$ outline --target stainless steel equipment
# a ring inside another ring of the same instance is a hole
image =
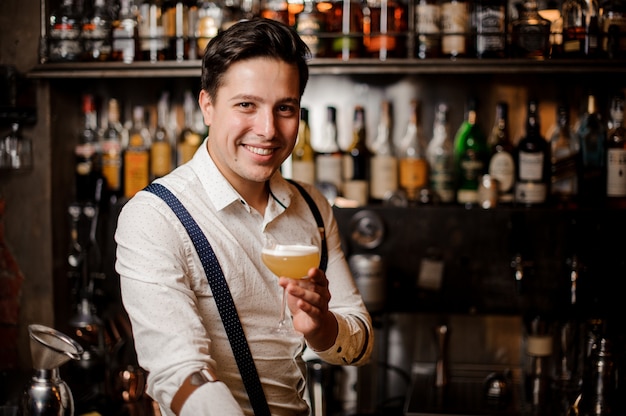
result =
[[[21,416],[74,416],[73,396],[69,387],[59,376],[59,367],[70,360],[79,360],[83,352],[83,348],[75,341],[66,335],[54,329],[41,325],[29,325],[30,345],[34,371],[34,375],[26,386],[22,397]]]

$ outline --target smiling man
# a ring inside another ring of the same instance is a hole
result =
[[[159,403],[163,415],[203,416],[208,415],[309,415],[310,411],[304,398],[306,370],[301,354],[307,347],[328,363],[343,365],[361,365],[368,362],[373,345],[373,326],[345,259],[333,211],[325,198],[311,184],[293,184],[282,177],[278,169],[294,148],[299,122],[300,102],[308,80],[307,47],[291,28],[272,20],[256,19],[239,22],[213,39],[204,52],[199,104],[210,133],[192,159],[136,195],[125,205],[118,219],[116,268],[120,276],[122,299],[131,321],[139,364],[149,372],[147,393]],[[275,276],[262,264],[261,253],[266,237],[288,244],[314,244],[322,250],[322,263],[308,271],[308,279],[296,280]],[[220,314],[221,302],[231,296],[243,336],[253,363],[242,366],[259,375],[260,389],[249,387],[250,375],[242,376],[226,328],[237,327]],[[287,324],[302,336],[278,336],[272,332],[281,313],[282,287],[288,294]],[[172,199],[180,202],[198,228],[190,232],[170,204]],[[210,247],[196,252],[195,239],[203,233]],[[223,276],[225,285],[213,285],[215,276]],[[173,196],[164,198],[156,189],[167,189]]]

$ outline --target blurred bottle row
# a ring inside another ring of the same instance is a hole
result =
[[[369,138],[364,107],[357,105],[354,110],[352,143],[346,148],[340,147],[337,135],[337,109],[329,105],[324,125],[310,127],[308,121],[308,108],[302,108],[299,138],[290,160],[286,161],[282,170],[285,176],[317,184],[336,205],[357,206],[379,203],[395,206],[426,204],[458,204],[468,207],[492,208],[499,205],[576,207],[582,206],[626,208],[626,130],[623,125],[624,97],[620,90],[611,100],[609,115],[599,113],[595,95],[588,94],[586,110],[570,123],[570,108],[565,102],[558,106],[555,124],[547,129],[546,138],[541,133],[539,102],[534,99],[528,101],[524,132],[521,137],[512,138],[509,133],[508,103],[498,102],[495,109],[495,121],[491,131],[484,134],[478,122],[481,112],[475,99],[469,100],[463,121],[453,134],[449,121],[449,104],[437,103],[433,122],[432,137],[424,137],[418,100],[410,101],[410,120],[403,128],[404,136],[396,145],[392,137],[392,107],[389,101],[382,101],[376,132]],[[323,130],[314,148],[311,143],[311,127]]]
[[[187,0],[60,0],[60,4],[50,12],[48,26],[40,57],[42,61],[119,61],[123,62],[172,60],[179,61],[199,59],[208,41],[238,20],[261,16],[282,21],[294,27],[309,46],[314,58],[376,58],[382,60],[390,58],[523,58],[534,59],[557,58],[626,58],[626,0],[552,0],[540,5],[537,0],[527,0],[511,3],[507,0]]]
[[[109,98],[99,112],[97,98],[90,94],[83,94],[82,99],[82,112],[84,123],[79,129],[79,137],[75,151],[76,201],[92,201],[96,195],[99,178],[103,178],[105,186],[103,193],[111,198],[130,197],[143,188],[152,180],[168,173],[177,166],[183,164],[191,158],[206,136],[207,132],[196,99],[190,91],[184,91],[183,103],[171,103],[169,92],[163,92],[156,106],[146,106],[140,105],[128,106],[128,116],[124,121],[121,103],[115,98]]]

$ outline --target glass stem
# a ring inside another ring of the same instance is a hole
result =
[[[281,311],[279,324],[278,325],[279,329],[282,329],[285,325],[285,316],[287,304],[287,297],[286,288],[283,288],[282,301],[282,306]]]

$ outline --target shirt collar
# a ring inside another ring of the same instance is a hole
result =
[[[248,211],[250,211],[250,207],[247,203],[220,172],[208,151],[206,144],[207,138],[203,143],[190,162],[191,167],[201,180],[202,185],[208,198],[218,211],[223,209],[236,202],[243,204]],[[277,215],[290,205],[293,195],[293,189],[283,177],[279,170],[270,179],[270,194],[268,204],[269,212],[273,212],[272,217]]]

